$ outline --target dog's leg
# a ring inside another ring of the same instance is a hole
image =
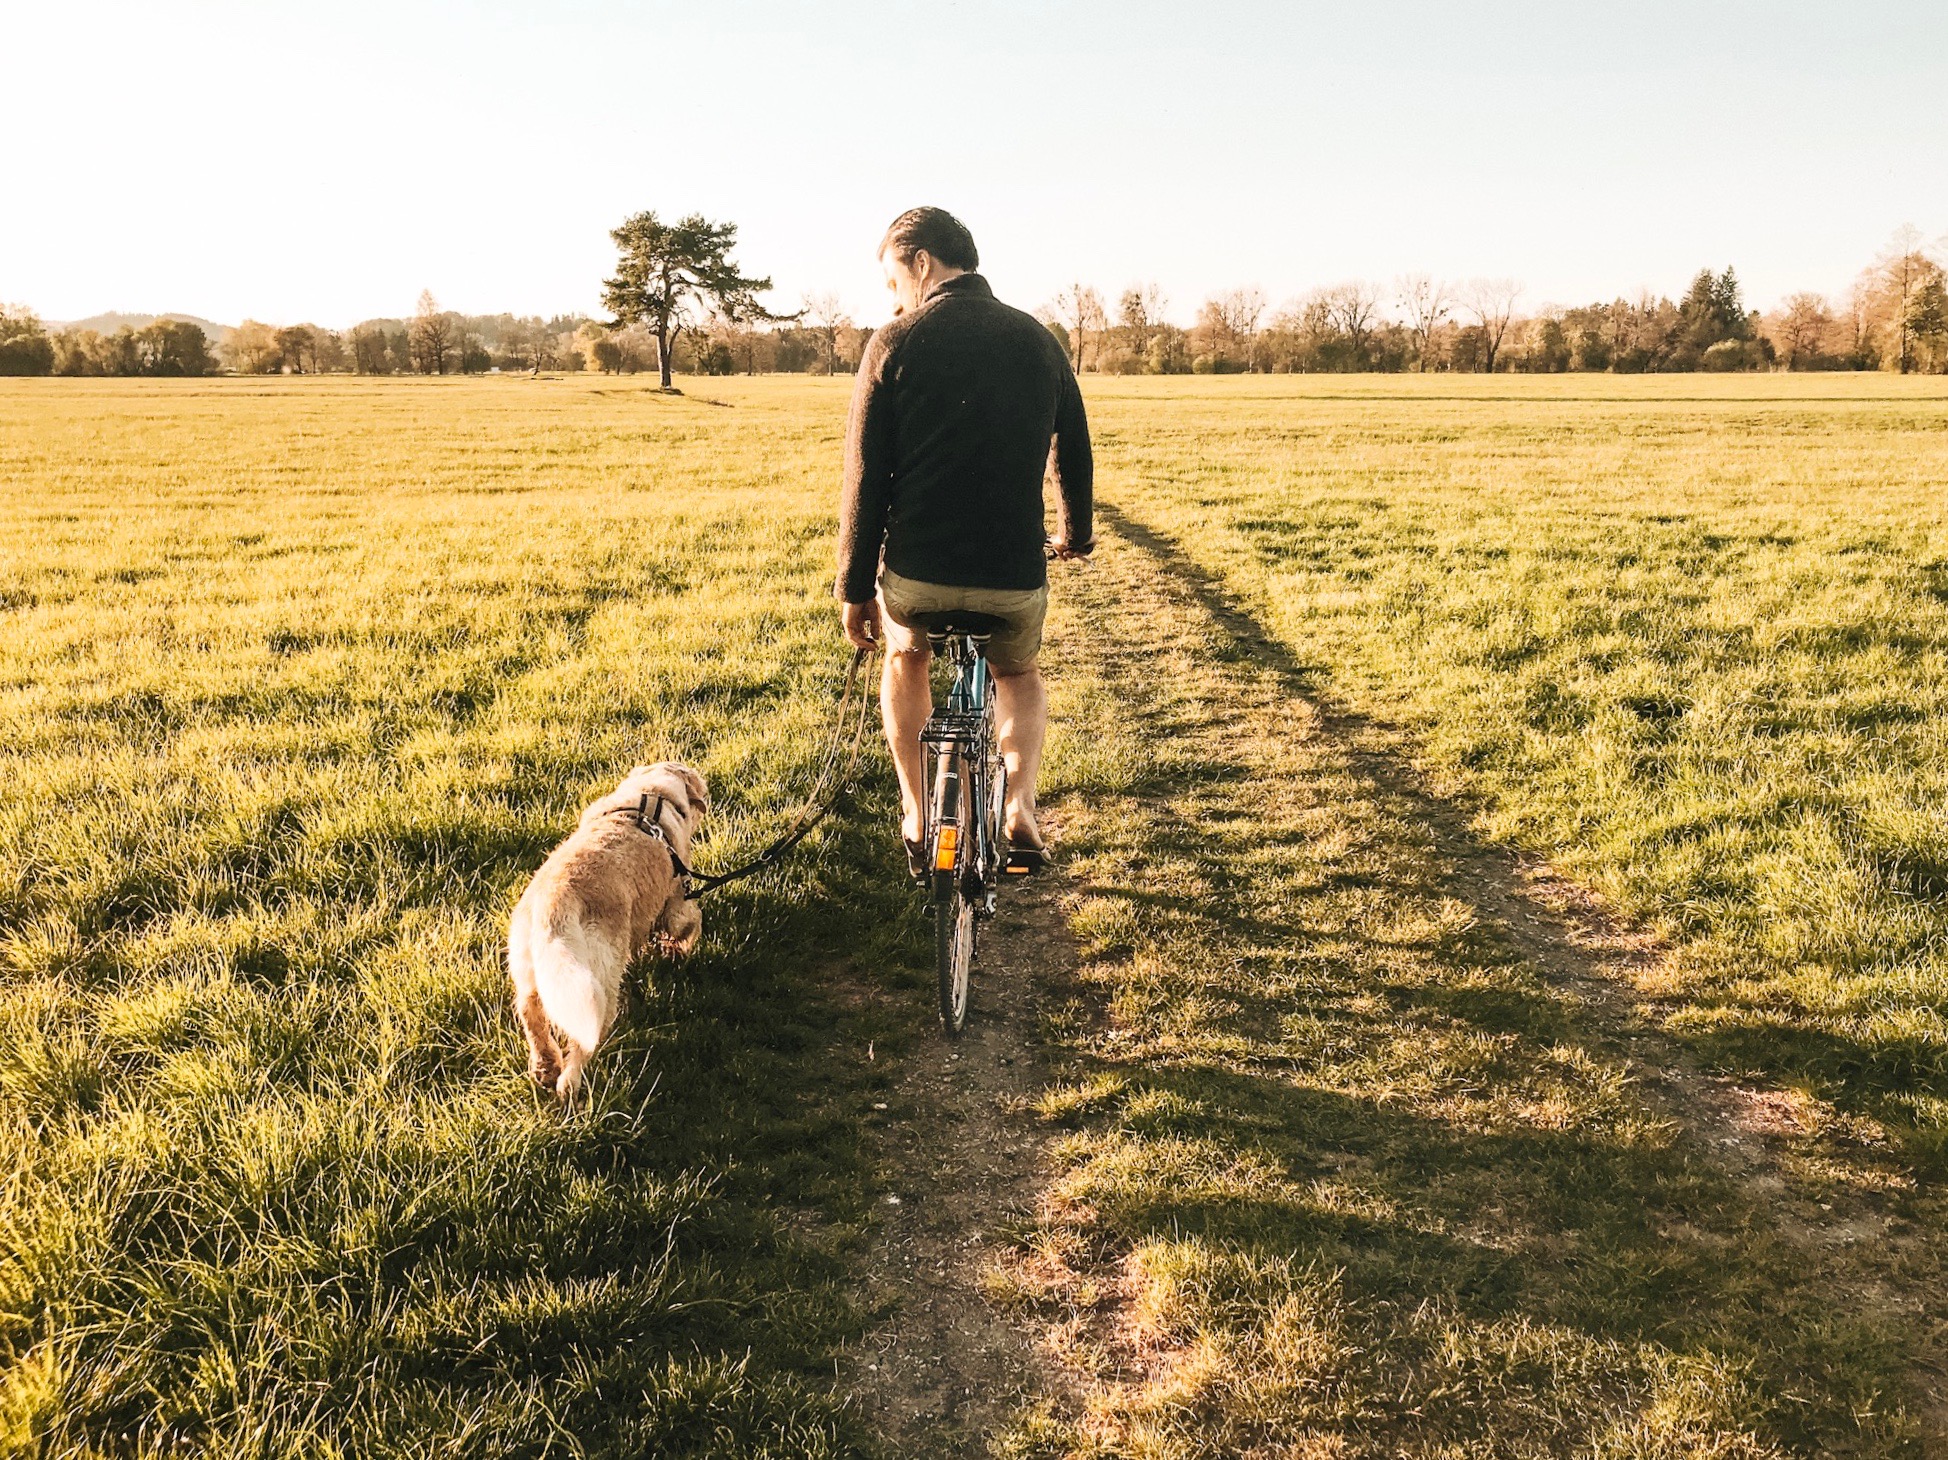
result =
[[[593,1052],[568,1039],[563,1039],[560,1075],[555,1087],[565,1115],[574,1112],[583,1081],[584,1067]]]
[[[661,943],[664,951],[673,956],[683,956],[693,951],[700,939],[702,928],[701,912],[694,901],[681,897],[673,898],[666,908],[661,921]]]
[[[513,987],[516,1018],[527,1040],[529,1051],[528,1073],[534,1082],[543,1089],[555,1091],[563,1058],[554,1038],[535,981],[531,941],[532,923],[527,902],[516,908],[510,931],[508,950],[508,966]]]

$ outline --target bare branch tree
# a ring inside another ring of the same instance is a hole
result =
[[[837,346],[840,331],[853,323],[848,314],[844,311],[836,294],[828,291],[804,296],[802,313],[810,322],[810,327],[820,343],[828,375],[836,372]]]
[[[1226,292],[1217,299],[1218,310],[1225,327],[1242,347],[1247,369],[1255,368],[1257,363],[1259,326],[1268,305],[1263,292],[1254,285]]]
[[[1048,308],[1068,335],[1072,367],[1078,374],[1083,370],[1085,351],[1092,335],[1098,339],[1107,326],[1107,314],[1100,295],[1094,287],[1075,282],[1059,293]]]
[[[1351,341],[1356,357],[1363,358],[1376,318],[1380,292],[1378,285],[1365,281],[1348,281],[1325,291],[1324,298],[1330,320]]]
[[[1775,348],[1789,371],[1799,369],[1820,353],[1834,327],[1834,320],[1825,298],[1817,293],[1801,292],[1790,296],[1776,316],[1767,323]]]
[[[449,356],[454,348],[451,317],[441,311],[430,290],[423,290],[418,300],[415,314],[409,329],[410,347],[415,368],[422,374],[444,374]]]
[[[1461,303],[1474,316],[1482,332],[1484,369],[1488,373],[1493,373],[1496,359],[1513,317],[1515,303],[1522,291],[1522,284],[1512,279],[1472,279],[1461,292]]]
[[[1433,345],[1435,332],[1454,306],[1449,285],[1426,274],[1410,274],[1396,282],[1396,296],[1407,317],[1408,326],[1415,345],[1418,370],[1426,372],[1434,362]]]
[[[1904,374],[1912,371],[1914,360],[1914,341],[1909,316],[1913,296],[1936,268],[1926,254],[1923,234],[1911,224],[1904,224],[1897,231],[1874,266],[1888,326],[1896,338],[1899,371]]]

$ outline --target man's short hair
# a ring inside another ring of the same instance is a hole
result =
[[[973,270],[978,268],[979,255],[970,231],[958,218],[943,208],[924,206],[907,210],[894,220],[883,239],[877,254],[883,255],[890,249],[902,264],[909,263],[917,251],[924,250],[950,268]]]

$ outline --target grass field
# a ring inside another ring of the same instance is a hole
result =
[[[1065,832],[1064,959],[1050,969],[1049,1077],[1017,1117],[1046,1140],[1045,1182],[993,1239],[985,1291],[1048,1355],[1047,1398],[991,1440],[1011,1455],[1910,1455],[1944,1442],[1940,1179],[1948,1173],[1948,702],[1948,400],[1937,381],[1767,379],[1094,382],[1105,541],[1100,562],[1058,579],[1050,800]],[[526,1089],[497,959],[511,901],[581,802],[637,759],[677,753],[703,766],[721,808],[703,859],[730,861],[809,779],[839,670],[827,585],[842,383],[730,379],[664,398],[629,380],[482,380],[0,384],[0,1091],[0,1452],[48,1454],[872,1454],[885,1427],[835,1380],[835,1361],[875,1323],[855,1283],[888,1175],[874,1107],[929,1032],[925,921],[898,884],[884,759],[804,858],[710,906],[697,960],[645,968],[624,1034],[596,1063],[590,1115],[565,1126]],[[1512,871],[1540,858],[1603,894],[1639,950],[1620,972],[1571,948],[1564,918]],[[1771,1111],[1759,1135],[1719,1114]]]

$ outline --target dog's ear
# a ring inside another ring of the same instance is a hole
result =
[[[707,785],[701,774],[687,766],[679,765],[675,767],[684,783],[692,805],[700,816],[710,811],[711,802]]]

